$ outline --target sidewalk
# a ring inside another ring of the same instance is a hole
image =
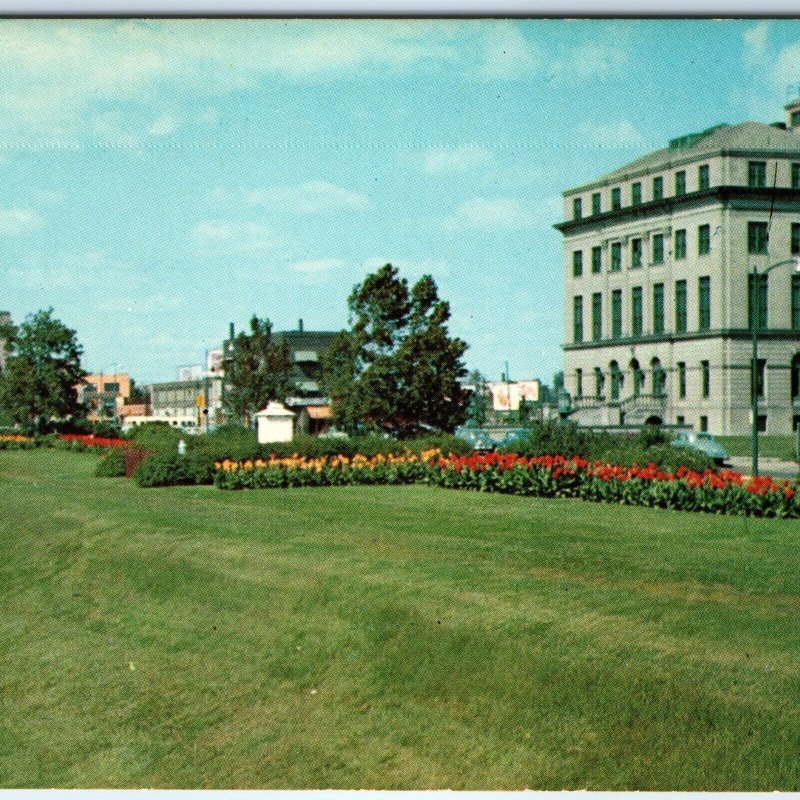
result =
[[[773,477],[793,479],[798,477],[798,473],[800,473],[800,467],[797,463],[768,457],[759,457],[759,473],[762,475],[769,475]],[[726,463],[730,465],[736,471],[749,476],[751,472],[752,461],[751,457],[731,456]]]

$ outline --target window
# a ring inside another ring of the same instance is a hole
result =
[[[594,293],[592,297],[592,337],[593,341],[600,341],[602,338],[602,293]]]
[[[752,274],[748,276],[748,326],[752,330],[754,323],[754,311],[756,308],[758,313],[757,324],[759,330],[766,329],[768,321],[767,313],[768,309],[767,301],[768,299],[768,275],[759,275],[757,286],[754,282],[754,277]]]
[[[760,161],[750,161],[748,164],[748,186],[752,188],[762,188],[766,187],[766,162]]]
[[[706,224],[698,227],[698,255],[704,255],[710,253],[710,226]]]
[[[679,425],[685,425],[685,416],[683,415],[677,415],[676,420],[676,424]]]
[[[617,187],[612,189],[611,196],[611,204],[612,210],[617,210],[621,208],[621,189]]]
[[[642,265],[642,242],[641,238],[636,238],[631,240],[631,268],[640,268]]]
[[[794,255],[800,254],[800,224],[796,223],[791,223],[791,235],[790,246],[791,254]]]
[[[710,277],[705,276],[698,279],[698,301],[699,305],[698,310],[698,328],[701,332],[709,330],[711,325],[710,292]]]
[[[764,222],[748,222],[748,252],[752,254],[766,254],[768,251],[768,223]]]
[[[699,428],[701,432],[708,432],[708,417],[705,415],[701,415],[699,419]]]
[[[631,304],[631,332],[634,337],[640,337],[643,333],[643,291],[641,286],[632,287]]]
[[[704,165],[700,165],[698,169],[698,190],[704,190],[710,188],[710,175],[709,164]]]
[[[612,319],[611,323],[612,327],[612,339],[617,339],[621,338],[622,332],[622,290],[614,290],[612,293],[612,305],[611,309]]]
[[[701,363],[701,378],[702,386],[701,390],[702,394],[702,398],[707,399],[710,395],[710,362],[704,359]]]
[[[791,276],[791,319],[792,329],[796,331],[800,331],[800,275],[795,274]]]
[[[575,296],[573,299],[573,343],[579,343],[583,342],[583,300],[582,296]]]
[[[663,197],[663,177],[659,176],[653,179],[653,200],[661,200]]]
[[[652,264],[661,264],[664,260],[664,238],[663,234],[654,234],[652,240]]]
[[[592,193],[592,214],[597,215],[601,213],[601,193]]]
[[[657,335],[664,332],[664,283],[658,283],[653,285],[653,333]]]
[[[794,355],[791,364],[791,396],[792,400],[797,401],[800,397],[800,351]]]
[[[582,205],[581,198],[574,198],[573,201],[573,220],[580,220],[582,217]]]
[[[791,189],[800,189],[800,163],[791,163]]]
[[[619,271],[621,268],[621,248],[622,246],[620,242],[613,242],[611,245],[611,260],[610,271]]]
[[[686,259],[686,229],[681,229],[675,231],[675,236],[674,253],[675,259]]]
[[[679,171],[675,173],[675,195],[678,196],[684,195],[686,192],[686,175],[685,171]]]
[[[654,396],[660,396],[664,394],[666,377],[665,371],[662,367],[659,359],[656,357],[651,360],[652,385]]]
[[[596,246],[592,248],[592,274],[599,274],[602,270],[602,250],[600,246]]]
[[[119,391],[119,384],[116,382],[109,382],[103,384],[103,392],[116,393]]]
[[[631,186],[631,204],[634,206],[640,205],[642,201],[642,187],[640,182],[634,182]]]
[[[583,265],[582,251],[578,250],[573,252],[573,277],[579,277],[582,275]]]
[[[686,399],[686,366],[685,362],[678,362],[677,366],[678,372],[678,395],[680,399]]]
[[[756,381],[756,396],[760,398],[764,398],[765,388],[765,381],[766,359],[758,359],[756,367],[756,373],[755,377]],[[753,390],[752,371],[752,360],[751,363],[751,394]]]
[[[792,127],[800,125],[800,111],[792,111],[791,116],[791,125]]]
[[[601,368],[597,367],[594,369],[595,383],[595,396],[599,399],[603,397],[604,383],[605,378]]]
[[[576,371],[576,397],[580,399],[583,395],[583,370],[579,368]]]
[[[679,333],[687,332],[687,284],[686,280],[680,280],[675,282],[675,331]]]

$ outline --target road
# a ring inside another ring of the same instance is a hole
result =
[[[778,478],[785,478],[792,479],[797,478],[800,471],[800,467],[797,463],[771,458],[759,457],[759,473],[762,475],[768,475]],[[726,463],[730,465],[732,469],[745,475],[750,475],[751,471],[752,462],[750,457],[743,457],[731,456]]]

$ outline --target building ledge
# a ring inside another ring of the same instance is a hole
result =
[[[645,335],[637,337],[626,337],[578,343],[570,343],[561,345],[564,351],[571,351],[587,349],[603,349],[615,347],[629,347],[637,345],[664,344],[687,341],[724,338],[738,340],[752,340],[752,331],[746,328],[724,328],[693,332]],[[758,336],[759,342],[786,339],[800,344],[800,331],[787,328],[771,328],[766,330],[759,331]]]

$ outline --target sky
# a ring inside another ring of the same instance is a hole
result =
[[[87,371],[127,371],[139,384],[174,379],[176,366],[197,363],[227,335],[229,321],[243,329],[253,314],[272,321],[275,329],[336,330],[348,325],[347,295],[368,274],[389,261],[411,282],[429,273],[452,308],[451,331],[469,343],[466,365],[496,380],[508,360],[511,379],[550,378],[562,367],[563,311],[562,237],[552,226],[561,219],[561,192],[665,145],[670,138],[725,122],[782,120],[784,104],[800,94],[800,21],[784,20],[20,20],[0,19],[0,310],[10,310],[15,323],[44,307],[77,332]]]

